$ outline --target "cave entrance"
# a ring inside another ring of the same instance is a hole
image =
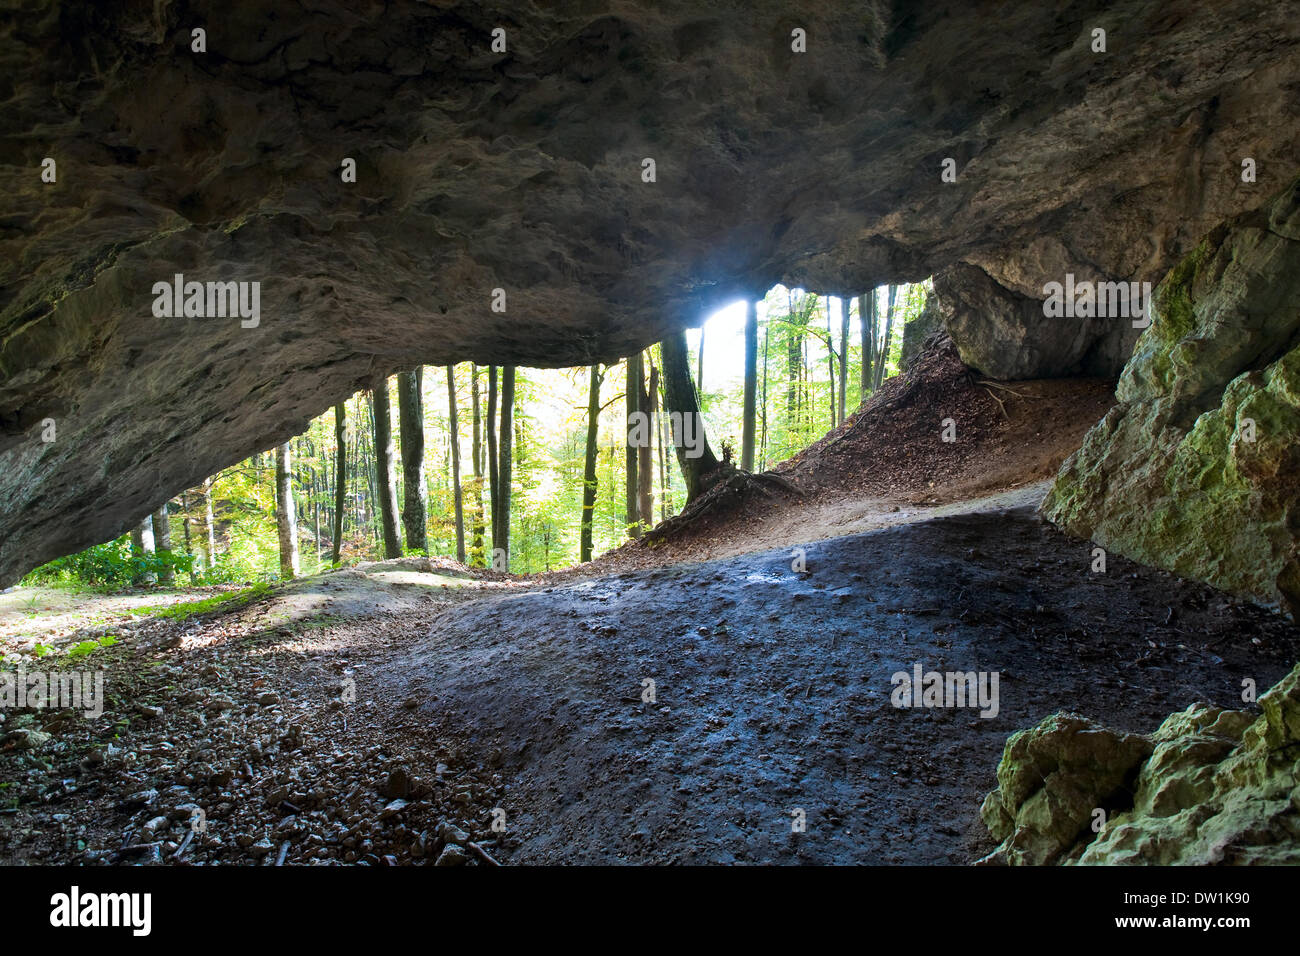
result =
[[[919,282],[880,286],[864,294],[836,295],[776,284],[756,304],[756,406],[754,471],[760,471],[793,457],[841,424],[892,377],[900,373],[934,324],[933,311],[925,309],[934,292],[931,278]],[[687,336],[693,374],[708,435],[738,460],[743,439],[746,301],[738,299],[711,314]]]

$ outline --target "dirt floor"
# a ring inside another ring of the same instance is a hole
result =
[[[1237,707],[1243,676],[1267,688],[1300,654],[1300,631],[1269,613],[1112,556],[1106,574],[1092,573],[1090,549],[1048,527],[1023,505],[918,522],[808,545],[805,572],[792,571],[793,549],[601,577],[558,586],[470,581],[405,566],[336,573],[260,594],[241,609],[179,620],[152,618],[116,630],[120,639],[69,666],[104,669],[108,707],[98,720],[67,711],[8,712],[0,732],[0,857],[15,862],[362,863],[455,862],[811,862],[966,863],[989,849],[977,812],[1007,735],[1061,708],[1122,728],[1149,732],[1166,714],[1200,699]],[[891,676],[922,669],[999,672],[998,713],[986,719],[975,709],[896,709]],[[20,750],[31,728],[52,736],[43,746]],[[800,810],[807,829],[792,832]]]
[[[971,863],[992,848],[977,815],[1008,734],[1063,709],[1123,730],[1150,731],[1169,713],[1201,700],[1238,708],[1244,677],[1267,689],[1300,656],[1300,629],[1269,612],[1110,554],[1105,573],[1093,573],[1091,545],[1060,534],[1035,516],[1047,479],[1111,400],[1098,382],[978,383],[942,345],[834,433],[776,471],[797,490],[775,483],[717,495],[654,545],[636,542],[579,569],[531,578],[467,572],[445,559],[388,561],[269,588],[102,596],[23,587],[0,596],[0,653],[26,671],[103,671],[105,707],[99,718],[68,709],[0,707],[0,862],[232,864],[752,863]],[[895,708],[893,675],[921,670],[998,674],[997,708]],[[956,421],[958,442],[939,440],[945,417]]]

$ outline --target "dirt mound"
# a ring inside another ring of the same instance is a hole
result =
[[[679,515],[659,525],[640,542],[631,542],[574,571],[586,574],[713,557],[850,533],[892,522],[871,520],[905,508],[928,508],[1025,487],[1052,477],[1086,432],[1113,405],[1113,382],[1102,379],[1056,379],[1003,383],[983,378],[964,365],[946,332],[930,334],[907,372],[891,379],[841,425],[791,459],[760,475],[728,474]]]

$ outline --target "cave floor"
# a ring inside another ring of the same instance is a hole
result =
[[[408,570],[336,573],[278,588],[239,611],[186,620],[147,619],[75,667],[104,668],[109,707],[98,721],[51,710],[7,713],[0,740],[0,859],[29,862],[403,863],[432,860],[458,825],[486,855],[503,863],[968,863],[991,848],[977,814],[1007,736],[1057,710],[1071,710],[1116,728],[1146,732],[1195,700],[1240,708],[1243,677],[1265,690],[1300,656],[1300,630],[1266,611],[1111,554],[1106,573],[1092,573],[1090,547],[1041,523],[1029,504],[976,510],[808,544],[806,573],[793,571],[791,548],[561,583],[456,581]],[[998,672],[998,714],[985,718],[974,708],[894,708],[891,675],[924,670]],[[41,747],[18,751],[22,726],[53,734]],[[204,828],[188,840],[192,804],[202,809]]]

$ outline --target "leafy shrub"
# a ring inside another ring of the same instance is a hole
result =
[[[131,553],[129,535],[117,540],[94,546],[81,552],[56,559],[30,572],[23,580],[24,585],[55,585],[78,584],[108,589],[124,589],[152,573],[156,578],[169,569],[179,574],[188,573],[193,566],[193,557],[172,551],[163,551],[136,555]]]

